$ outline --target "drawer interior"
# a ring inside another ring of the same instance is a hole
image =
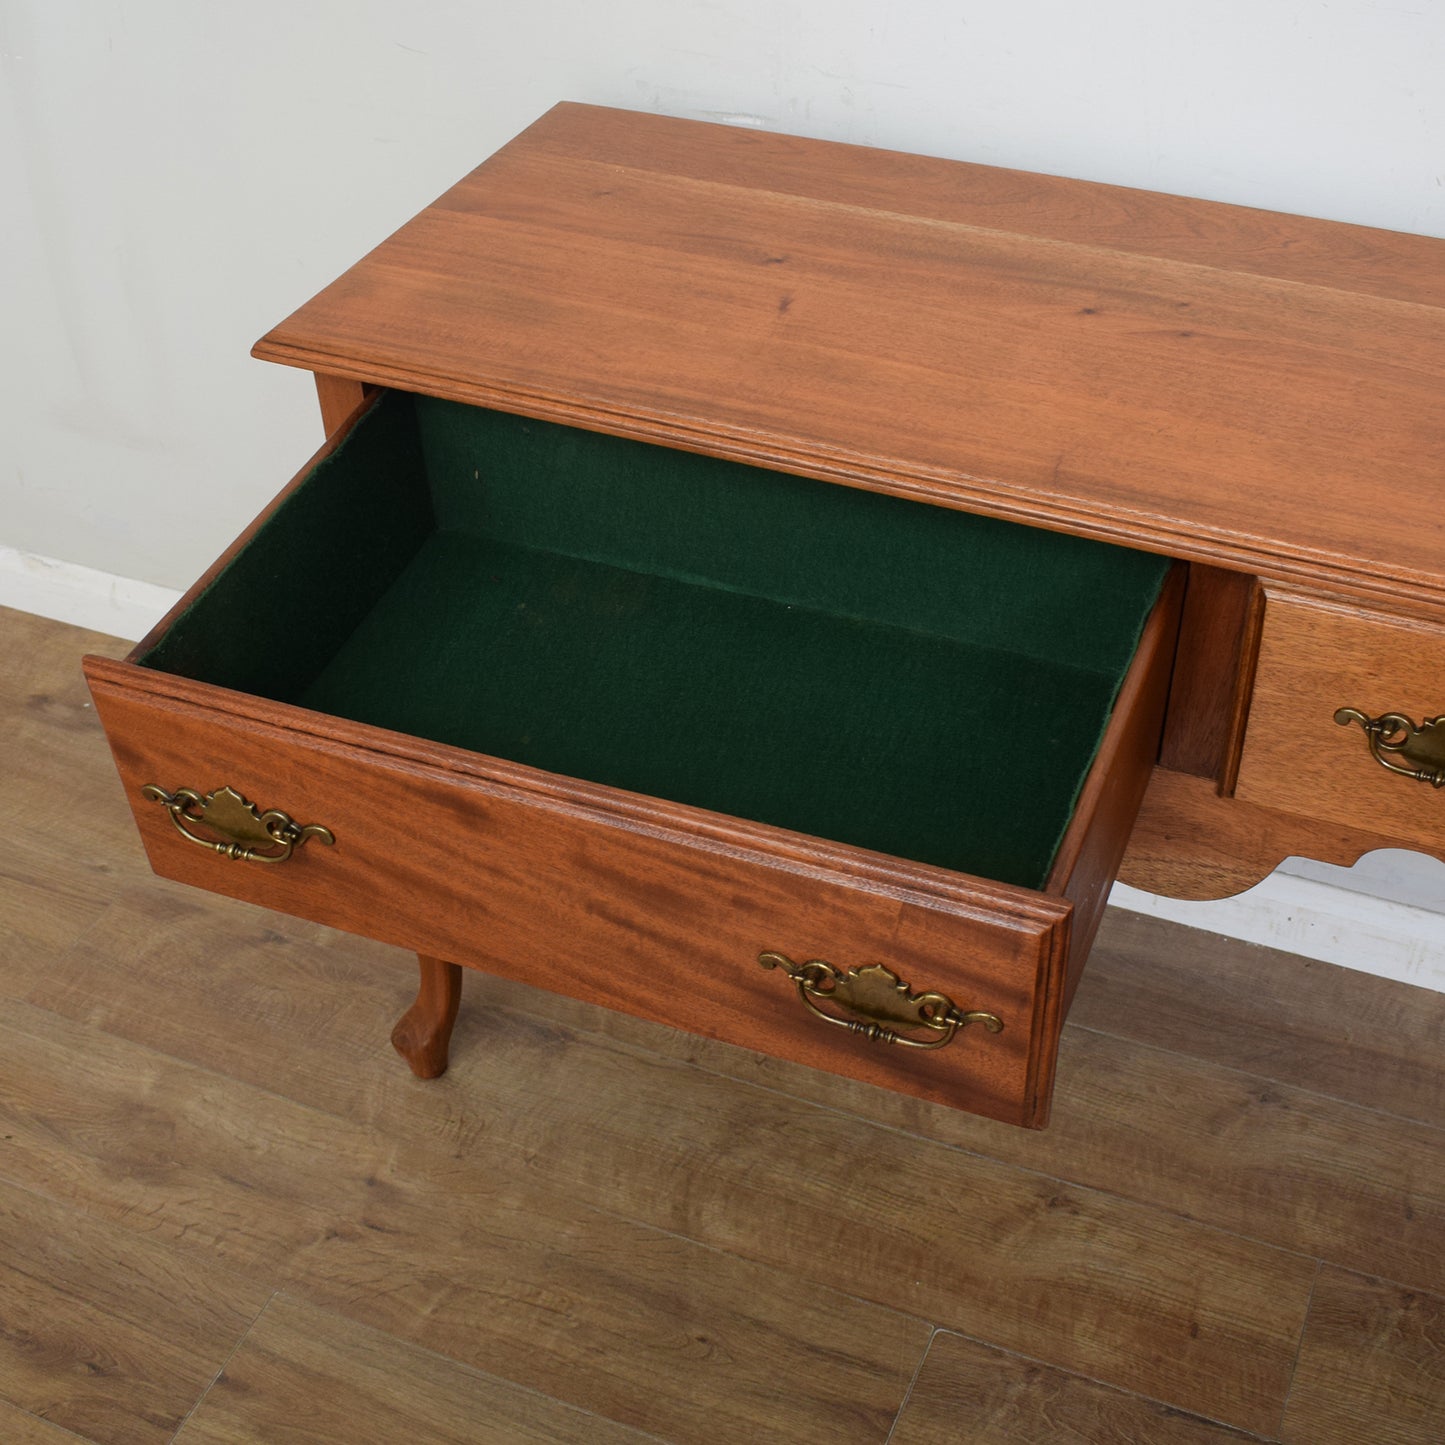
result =
[[[705,456],[426,398],[392,392],[291,492],[140,660],[145,666],[597,782],[1028,887],[1043,885],[1169,562],[1147,554]]]

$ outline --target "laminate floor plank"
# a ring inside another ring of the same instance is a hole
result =
[[[524,1172],[558,1194],[755,1262],[780,1278],[797,1278],[1044,1357],[1054,1364],[1252,1428],[1278,1417],[1314,1271],[1309,1260],[1151,1208],[884,1127],[527,1015],[471,1009],[449,1075],[425,1086],[338,1037],[367,1021],[327,1018],[330,991],[303,983],[287,1030],[332,1061],[349,1061],[325,1076],[276,1059],[267,1006],[238,1008],[227,1043],[224,1012],[189,1036],[197,1018],[258,986],[239,976],[201,1000],[194,980],[168,1002],[155,988],[184,972],[195,926],[156,933],[148,905],[113,929],[115,973],[131,982],[122,1004],[111,996],[86,1016],[108,1028],[143,1029],[152,1049],[217,1051],[211,1062],[270,1088],[276,1068],[318,1108],[343,1111],[385,1137],[406,1137],[434,1156],[427,1173],[447,1175],[457,1154]],[[276,942],[247,954],[268,981],[259,994],[286,996],[288,957],[313,981],[330,949]],[[93,991],[81,985],[45,994],[46,1005],[77,1004]]]
[[[1283,1438],[1290,1445],[1441,1445],[1445,1440],[1445,1298],[1326,1267],[1316,1287],[1284,1423]]]
[[[1207,1060],[1371,1108],[1445,1128],[1445,994],[1193,930],[1162,928],[1155,919],[1108,909],[1071,1011],[1072,1023]]]
[[[1271,1435],[1290,1387],[1291,1445],[1428,1438],[1439,1300],[1445,997],[1130,915],[1108,915],[1066,1033],[1052,1130],[1029,1134],[469,972],[448,1076],[428,1085],[411,1078],[385,1040],[415,986],[414,961],[399,952],[151,877],[77,670],[83,649],[119,655],[126,645],[51,623],[0,613],[0,721],[14,745],[0,760],[0,1171],[3,1194],[59,1211],[64,1247],[140,1276],[139,1299],[178,1276],[242,1281],[233,1345],[273,1289],[285,1291],[237,1359],[282,1394],[297,1381],[274,1342],[311,1310],[318,1340],[312,1380],[333,1395],[348,1368],[325,1350],[421,1350],[441,1371],[485,1369],[510,1389],[668,1440],[883,1441],[931,1331],[943,1325],[899,1429],[922,1430],[964,1353],[1032,1360],[1060,1422],[1100,1402],[1133,1401],[1135,1439],[1155,1423]],[[127,1315],[110,1282],[61,1266],[44,1315],[6,1313],[7,1288],[24,1302],[47,1264],[0,1272],[0,1396],[29,1418],[86,1431],[87,1410],[117,1439],[157,1438],[137,1398]],[[1370,1434],[1345,1387],[1352,1349],[1378,1360],[1384,1387],[1357,1397],[1399,1415],[1397,1434]],[[120,1341],[119,1396],[77,1361],[86,1338]],[[242,1393],[238,1384],[208,1396],[187,1430],[223,1429]],[[171,1370],[170,1320],[159,1312],[156,1370]],[[1325,1259],[1303,1353],[1293,1369],[1318,1258]],[[1308,1435],[1339,1401],[1344,1433]],[[149,1406],[159,1421],[185,1391],[169,1385]],[[72,1413],[48,1409],[45,1381]]]
[[[19,971],[26,968],[31,976],[43,976],[54,957],[65,950],[102,917],[109,904],[107,881],[79,876],[67,858],[62,867],[30,851],[23,857],[0,841],[0,952],[8,962],[6,988],[22,987]],[[18,807],[12,815],[8,807],[0,809],[0,829],[13,838],[24,810]]]
[[[667,1051],[737,1077],[1076,1183],[1102,1188],[1346,1267],[1439,1288],[1445,1279],[1445,1135],[1414,1122],[1371,1112],[1224,1068],[1079,1028],[1066,1029],[1054,1128],[1042,1133],[1025,1132],[657,1028],[471,973],[454,1050],[460,1068],[485,1042],[486,1012],[499,1006],[545,1015],[563,1027],[599,1030],[627,1045]],[[288,940],[283,919],[230,904],[225,954],[197,969],[194,952],[220,902],[167,884],[160,895],[145,891],[112,912],[106,943],[126,990],[97,988],[83,959],[52,970],[31,996],[47,1007],[85,1017],[160,1049],[225,1060],[226,1069],[323,1107],[366,1118],[425,1098],[390,1062],[382,1025],[403,1006],[411,980],[409,961],[390,950],[316,930],[312,939]],[[282,1026],[326,1043],[317,1049],[275,1051],[266,1042]],[[338,1049],[353,1067],[335,1068]]]
[[[17,967],[26,962],[37,968],[94,923],[114,895],[116,881],[136,854],[125,838],[130,819],[104,750],[103,737],[78,666],[82,646],[116,656],[127,646],[119,641],[0,608],[0,728],[6,740],[7,763],[0,765],[0,955]]]
[[[372,1166],[385,1158],[390,1146],[360,1126],[345,1127],[342,1121],[17,1002],[0,1019],[0,1178],[124,1227],[142,1224],[149,1237],[181,1244],[245,1272],[261,1270],[270,1278],[297,1249],[327,1233],[338,1213],[359,1209]],[[349,1161],[344,1173],[317,1168],[333,1149]]]
[[[468,1229],[458,1227],[440,1241],[416,1239],[406,1249],[358,1247],[347,1235],[312,1249],[289,1270],[287,1288],[324,1307],[676,1445],[711,1445],[719,1439],[883,1445],[928,1335],[927,1326],[831,1291],[620,1221],[542,1207],[530,1191],[519,1198],[470,1194],[465,1206],[486,1213]],[[370,1218],[364,1229],[397,1229],[392,1217]]]
[[[274,1297],[176,1438],[176,1445],[429,1445],[643,1445],[657,1439],[582,1412],[285,1295]]]
[[[141,1229],[119,1227],[78,1208],[0,1181],[0,1400],[103,1445],[154,1445],[169,1439],[264,1304],[270,1287],[228,1270],[197,1252],[178,1252]]]
[[[68,1430],[5,1401],[0,1399],[0,1440],[7,1445],[96,1445],[91,1439]]]
[[[115,658],[124,657],[133,644],[111,636],[67,625],[13,609],[0,607],[0,709],[12,723],[28,716],[38,727],[26,740],[50,731],[57,721],[63,733],[72,727],[71,708],[89,701],[79,664],[80,657],[88,652]]]
[[[391,1092],[409,1092],[415,1082],[388,1043],[389,1029],[416,993],[416,957],[389,947],[149,876],[128,885],[77,946],[52,955],[43,970],[0,965],[0,991],[54,1013],[343,1116],[367,1120]],[[464,1009],[457,1026],[462,1038],[477,1024]]]
[[[505,1009],[547,1018],[556,1027],[595,1032],[628,1047],[655,1052],[885,1125],[1082,1186],[1101,1189],[1301,1254],[1438,1289],[1445,1285],[1445,1131],[1206,1062],[1071,1026],[1064,1030],[1053,1118],[1048,1131],[1024,1131],[722,1045],[689,1039],[505,981],[469,975],[464,986],[473,1011]],[[456,1047],[472,1048],[470,1033]]]
[[[338,1117],[21,1003],[0,1019],[0,1175],[121,1230],[135,1229],[182,1261],[198,1256],[352,1318],[624,1424],[680,1442],[745,1437],[881,1445],[930,1333],[926,1322],[579,1202],[511,1152],[420,1146],[405,1129],[384,1130]]]
[[[1247,1434],[947,1332],[936,1333],[889,1445],[1070,1445],[1245,1445],[1266,1440],[1263,1436]]]
[[[1314,1262],[1159,1210],[909,1135],[634,1051],[611,1048],[514,1015],[493,1017],[473,1070],[459,1070],[454,1090],[484,1079],[477,1146],[522,1160],[558,1187],[594,1204],[1012,1348],[1025,1348],[1059,1365],[1254,1429],[1277,1418],[1304,1314]]]
[[[1070,1031],[1060,1063],[1074,1082],[1058,1106],[1050,1134],[1013,1147],[991,1130],[974,1135],[988,1152],[1120,1192],[1304,1254],[1436,1288],[1445,1287],[1445,1130],[1206,1062],[1076,1028]]]

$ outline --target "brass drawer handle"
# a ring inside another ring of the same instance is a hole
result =
[[[295,848],[312,837],[329,846],[336,840],[330,830],[320,825],[298,826],[286,813],[274,809],[264,813],[227,785],[204,796],[190,788],[179,788],[172,794],[151,783],[141,789],[143,797],[164,804],[178,832],[189,841],[231,860],[265,863],[287,862]],[[196,825],[221,835],[223,842],[191,830]]]
[[[1353,708],[1340,708],[1334,715],[1335,722],[1345,727],[1354,721],[1364,729],[1371,754],[1385,769],[1439,788],[1445,787],[1445,715],[1425,720],[1418,726],[1401,713],[1387,713],[1373,719]],[[1412,767],[1394,761],[1397,756]]]
[[[761,952],[758,962],[765,969],[780,968],[797,986],[800,999],[819,1018],[872,1041],[922,1049],[940,1049],[951,1042],[961,1027],[980,1022],[989,1033],[999,1034],[1004,1024],[994,1013],[959,1010],[948,997],[935,991],[915,995],[892,971],[877,963],[844,972],[818,958],[799,965],[779,952]],[[819,1007],[819,1000],[826,1000],[862,1018],[840,1017]],[[899,1028],[920,1028],[930,1031],[928,1036],[919,1037],[898,1033]]]

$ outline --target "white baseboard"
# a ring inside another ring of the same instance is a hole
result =
[[[132,641],[140,640],[178,599],[180,592],[0,545],[0,606],[5,606]]]
[[[1203,903],[1162,898],[1116,883],[1109,900],[1113,905],[1207,931],[1445,992],[1445,913],[1285,873],[1277,873],[1235,898]],[[134,641],[143,636],[180,597],[176,591],[0,546],[0,604]]]
[[[1445,992],[1445,913],[1403,903],[1277,871],[1244,894],[1218,901],[1196,902],[1159,897],[1116,883],[1109,899],[1112,905],[1215,933],[1439,991]]]

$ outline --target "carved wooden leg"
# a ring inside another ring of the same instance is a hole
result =
[[[417,1077],[428,1079],[440,1076],[447,1069],[449,1041],[460,1003],[462,966],[418,954],[420,985],[416,1000],[395,1026],[390,1040]]]

